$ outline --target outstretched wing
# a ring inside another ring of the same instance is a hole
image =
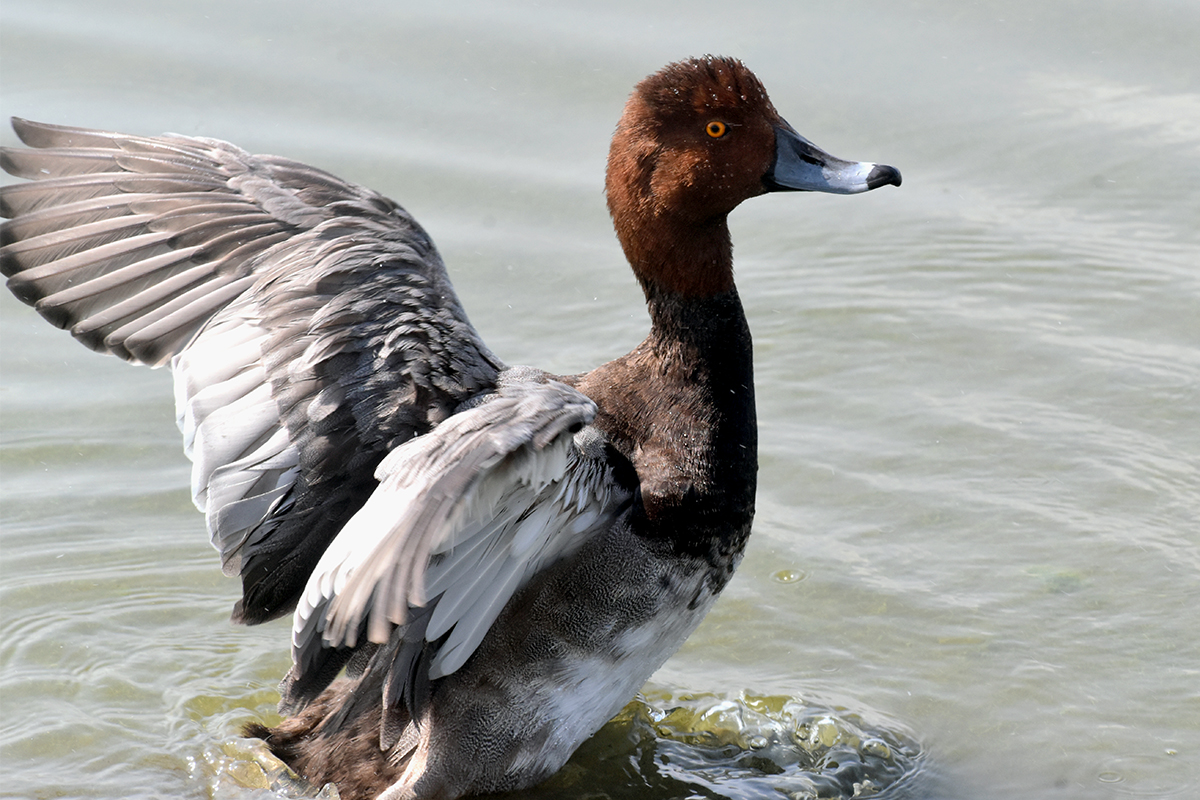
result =
[[[495,394],[391,452],[378,468],[379,487],[326,550],[297,607],[293,630],[293,668],[283,686],[284,707],[296,709],[315,697],[359,650],[374,656],[378,645],[392,644],[369,662],[367,681],[382,682],[386,731],[399,732],[415,714],[421,686],[458,670],[476,649],[506,604],[538,571],[576,551],[588,538],[609,527],[628,505],[633,491],[615,477],[601,433],[585,426],[596,414],[596,406],[579,391],[522,367],[502,374]]]
[[[376,490],[375,468],[387,453],[448,418],[464,401],[492,388],[502,364],[481,342],[455,296],[436,248],[418,224],[393,201],[312,167],[273,156],[254,156],[222,141],[175,136],[141,137],[13,120],[15,130],[30,149],[2,149],[3,169],[32,182],[0,188],[0,266],[16,296],[92,349],[153,367],[170,363],[175,374],[177,407],[188,454],[193,460],[193,493],[228,573],[241,575],[244,589],[234,619],[254,623],[290,612],[329,542]]]

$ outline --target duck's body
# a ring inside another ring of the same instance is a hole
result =
[[[659,321],[657,328],[684,323],[678,336],[654,335],[628,355],[583,376],[561,378],[592,398],[599,410],[591,425],[577,437],[589,473],[609,472],[615,485],[606,523],[575,552],[540,572],[510,601],[472,658],[436,686],[413,758],[396,766],[378,746],[379,703],[363,705],[364,745],[352,760],[361,789],[348,796],[454,797],[467,792],[498,791],[535,784],[557,771],[576,748],[619,710],[703,619],[740,559],[752,520],[756,471],[756,441],[749,333],[735,292],[697,303],[677,304],[661,313],[685,318]],[[346,753],[314,733],[354,689],[346,682],[329,687],[318,701],[274,731],[253,730],[305,774],[331,777],[344,773]],[[422,765],[417,782],[385,793],[413,762]]]
[[[18,133],[37,150],[5,151],[5,169],[43,181],[4,189],[3,267],[14,293],[93,348],[156,366],[171,362],[196,496],[227,570],[244,580],[234,619],[252,624],[294,611],[293,667],[282,687],[284,710],[295,714],[276,729],[251,728],[311,781],[335,781],[345,798],[443,798],[530,786],[555,772],[582,742],[610,718],[698,625],[739,562],[753,520],[757,453],[750,334],[733,281],[727,213],[745,198],[780,188],[854,192],[900,181],[893,168],[836,161],[797,136],[775,111],[756,78],[737,61],[710,58],[674,64],[639,84],[618,127],[609,160],[608,199],[619,237],[650,304],[651,332],[633,352],[586,374],[562,377],[505,365],[485,347],[465,317],[428,235],[395,203],[312,168],[208,140],[142,138],[17,122]]]

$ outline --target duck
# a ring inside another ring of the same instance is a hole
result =
[[[557,772],[581,743],[618,712],[700,623],[734,573],[746,546],[755,510],[757,442],[751,335],[735,284],[728,216],[742,201],[773,192],[859,193],[902,182],[894,166],[837,159],[800,135],[775,109],[759,79],[737,58],[709,56],[671,63],[637,83],[618,122],[608,155],[605,192],[617,238],[647,301],[650,332],[630,353],[585,373],[562,375],[505,363],[486,346],[466,315],[431,237],[400,205],[376,192],[285,157],[254,155],[221,140],[174,135],[146,137],[12,119],[24,147],[4,148],[0,160],[6,172],[29,181],[0,188],[0,265],[12,294],[92,350],[173,373],[178,424],[192,465],[191,491],[226,574],[242,581],[232,621],[250,626],[292,614],[291,667],[280,685],[282,723],[244,728],[314,785],[334,783],[343,798],[444,799],[531,787]]]

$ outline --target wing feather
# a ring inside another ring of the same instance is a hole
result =
[[[629,499],[629,491],[617,485],[604,458],[576,443],[576,434],[595,415],[595,406],[576,390],[527,370],[502,374],[497,392],[482,402],[459,412],[429,433],[396,448],[379,466],[380,487],[329,547],[313,575],[296,610],[293,631],[293,670],[284,686],[285,705],[300,706],[324,687],[325,661],[348,649],[378,644],[396,651],[390,662],[371,668],[392,670],[388,686],[411,686],[453,673],[467,661],[511,597],[540,570],[575,551],[588,538],[611,523]]]
[[[344,666],[366,687],[354,702],[383,702],[382,744],[403,749],[415,741],[412,726],[435,681],[466,664],[510,599],[539,571],[575,551],[629,508],[628,463],[613,462],[590,423],[597,410],[589,398],[533,369],[509,369],[486,348],[463,312],[433,242],[409,214],[387,198],[309,166],[274,156],[255,156],[219,140],[175,136],[142,137],[14,120],[14,129],[31,150],[0,149],[0,167],[31,182],[0,188],[0,267],[15,295],[92,349],[149,366],[172,365],[179,426],[193,467],[192,490],[227,573],[241,575],[244,590],[233,617],[248,624],[275,618],[294,608],[293,667],[283,688],[285,706],[296,707],[317,695]]]
[[[257,623],[290,612],[326,546],[376,489],[375,469],[389,450],[434,427],[468,399],[491,390],[503,365],[483,344],[462,310],[431,239],[402,208],[380,195],[309,166],[275,156],[256,156],[222,141],[181,136],[143,137],[13,119],[14,129],[30,149],[0,148],[0,167],[31,182],[0,188],[0,268],[16,296],[92,349],[151,366],[170,364],[175,375],[178,416],[186,451],[193,460],[192,492],[227,572],[242,574],[243,594],[234,618]]]

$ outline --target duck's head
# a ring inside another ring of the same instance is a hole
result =
[[[708,296],[732,289],[732,263],[726,216],[743,200],[772,191],[817,191],[850,194],[901,182],[900,173],[893,167],[862,162],[847,162],[829,155],[798,134],[776,111],[758,78],[737,59],[710,56],[673,63],[640,82],[627,102],[610,147],[606,186],[609,209],[627,257],[648,294],[663,290],[683,295]]]

